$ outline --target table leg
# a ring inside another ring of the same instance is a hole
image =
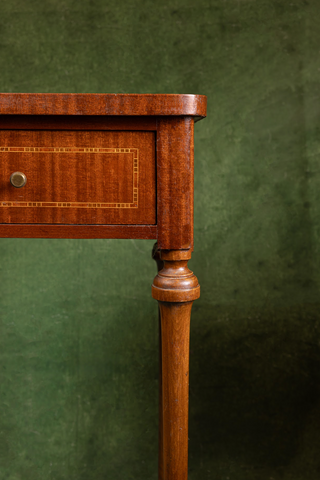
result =
[[[162,399],[163,443],[163,480],[187,480],[188,474],[188,410],[189,388],[189,339],[191,310],[193,302],[200,294],[200,289],[197,278],[186,266],[191,255],[191,251],[161,251],[161,258],[164,262],[164,267],[155,278],[152,287],[152,295],[159,303],[161,319],[162,367]]]
[[[162,353],[161,330],[161,326],[160,309],[158,309],[158,317],[159,339],[159,421],[158,444],[158,480],[164,480],[163,471],[163,427],[162,404]],[[164,264],[160,257],[160,252],[157,243],[155,243],[152,252],[152,258],[156,261],[157,265],[158,272],[162,270]]]

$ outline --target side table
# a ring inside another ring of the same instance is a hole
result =
[[[100,238],[157,239],[153,254],[158,266],[158,274],[153,281],[152,296],[159,302],[160,322],[159,434],[159,480],[188,480],[188,399],[189,377],[189,329],[192,304],[200,295],[198,280],[187,266],[193,250],[193,194],[194,160],[193,156],[194,122],[206,116],[206,97],[201,95],[115,94],[17,94],[5,93],[0,95],[0,238]]]

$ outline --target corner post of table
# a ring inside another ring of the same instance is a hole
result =
[[[158,300],[161,322],[161,369],[162,379],[160,383],[160,412],[159,480],[188,480],[188,424],[189,390],[189,352],[190,318],[193,301],[199,297],[200,289],[197,278],[187,267],[193,248],[193,195],[194,169],[193,146],[194,120],[190,117],[172,117],[165,117],[158,120],[157,127],[157,200],[158,250],[163,267],[155,278],[152,287],[152,297]]]

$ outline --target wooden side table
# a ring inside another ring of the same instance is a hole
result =
[[[157,239],[153,253],[159,271],[153,282],[152,295],[159,303],[160,319],[160,347],[159,480],[186,480],[188,475],[188,396],[189,374],[189,324],[193,301],[199,297],[200,289],[197,278],[187,267],[193,248],[193,183],[194,167],[193,156],[194,122],[206,116],[206,97],[197,95],[33,94],[0,94],[0,238],[108,238]]]

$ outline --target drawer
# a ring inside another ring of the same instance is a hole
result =
[[[13,224],[17,223],[30,224],[127,225],[139,224],[152,225],[156,224],[156,176],[155,153],[155,131],[100,131],[0,130],[0,223]],[[10,182],[10,176],[15,172],[21,172],[26,176],[27,182],[22,188],[15,188]]]

